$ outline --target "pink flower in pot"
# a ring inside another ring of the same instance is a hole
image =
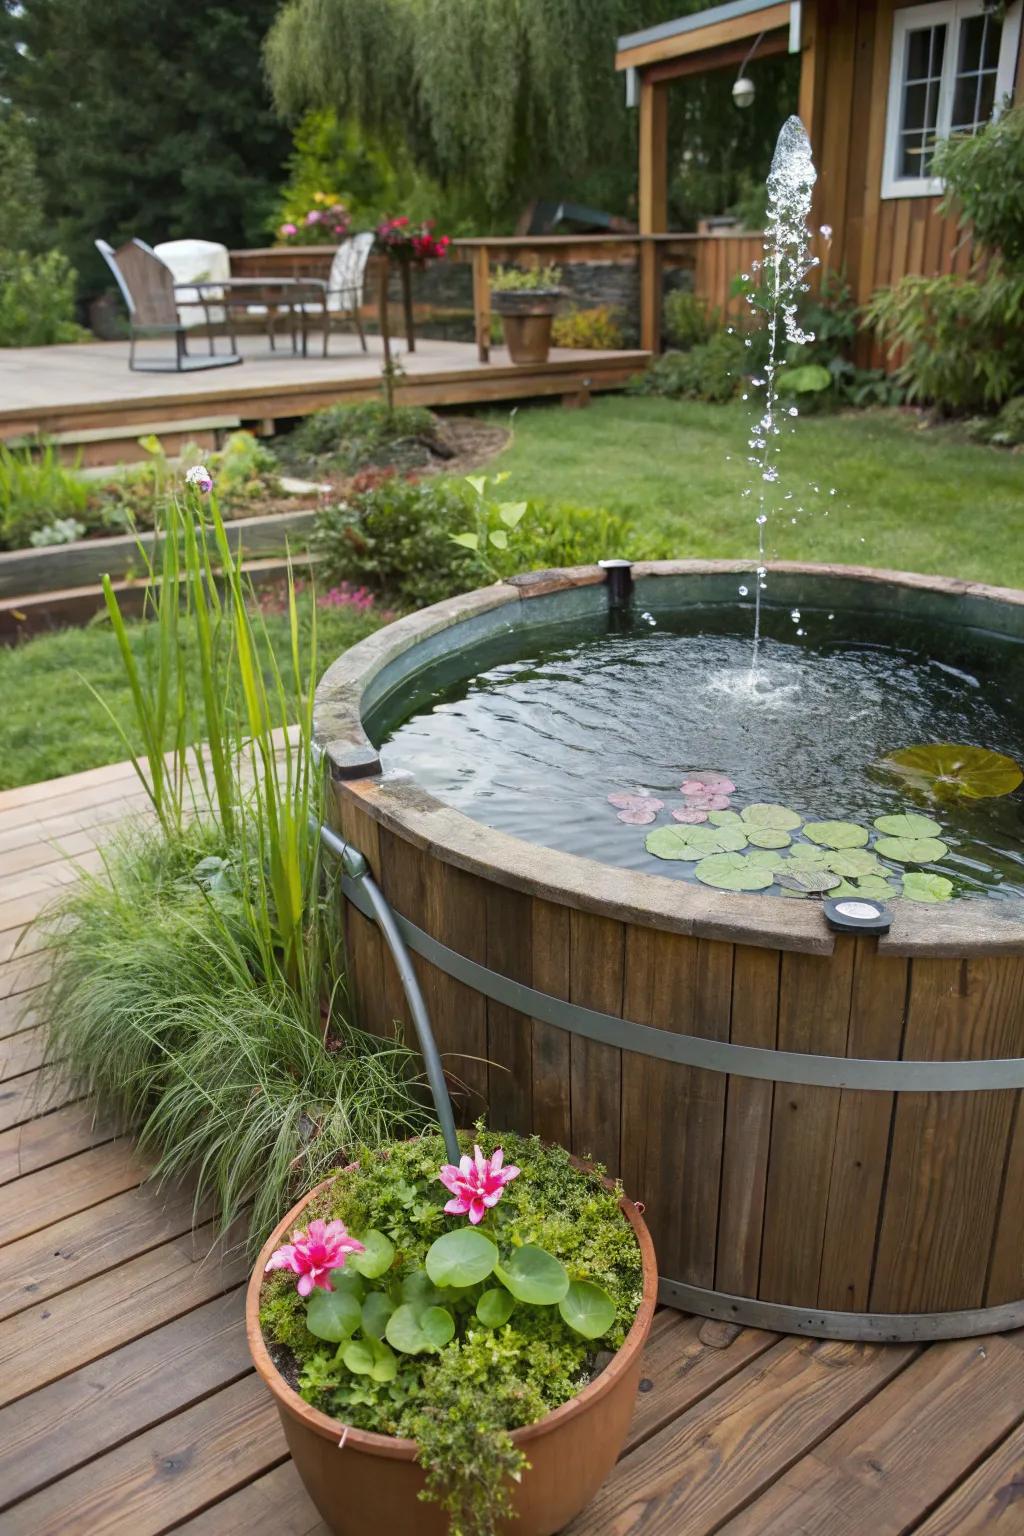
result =
[[[292,1235],[292,1242],[275,1250],[265,1267],[266,1271],[277,1269],[289,1269],[298,1275],[297,1288],[298,1294],[306,1298],[314,1287],[332,1290],[329,1277],[332,1270],[343,1268],[348,1254],[365,1252],[365,1245],[350,1236],[343,1222],[336,1220],[328,1222],[313,1219],[306,1230],[296,1229]]]
[[[446,1165],[441,1168],[438,1179],[454,1196],[443,1208],[450,1214],[467,1214],[471,1223],[475,1225],[482,1221],[488,1209],[496,1205],[502,1195],[504,1186],[521,1172],[515,1165],[503,1168],[503,1149],[497,1149],[490,1158],[484,1157],[479,1146],[475,1146],[472,1160],[467,1154],[461,1157],[459,1166]]]

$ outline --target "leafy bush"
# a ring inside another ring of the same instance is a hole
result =
[[[971,224],[974,238],[988,249],[999,252],[1008,263],[1024,263],[1024,104],[1009,108],[974,136],[954,136],[937,146],[933,167],[934,174],[946,180],[947,192],[942,211],[949,213],[959,208],[962,224]]]
[[[76,274],[63,254],[55,250],[36,255],[21,250],[1,249],[0,254],[0,347],[35,346],[74,342],[89,338],[90,333],[76,323],[74,317]]]
[[[591,308],[574,310],[566,314],[555,317],[552,328],[552,341],[556,347],[608,350],[620,349],[625,345],[620,316],[611,306],[598,306]]]
[[[553,264],[545,267],[540,266],[522,269],[508,266],[499,266],[490,279],[492,292],[525,292],[537,290],[554,290],[560,286],[562,274],[560,268]]]
[[[13,450],[0,442],[0,549],[19,549],[31,545],[39,532],[62,522],[75,522],[79,527],[90,520],[87,513],[90,497],[89,485],[74,469],[63,466],[53,445],[46,445],[35,456],[29,449]],[[47,544],[63,540],[47,539]]]
[[[969,424],[970,435],[977,440],[997,446],[1013,448],[1024,445],[1024,395],[1016,395],[1004,405],[997,416],[977,418]]]
[[[1024,273],[994,269],[979,282],[947,274],[936,278],[908,276],[892,289],[878,291],[867,306],[866,317],[891,355],[902,358],[895,373],[910,401],[929,402],[948,413],[998,407],[1024,386]]]
[[[705,300],[690,292],[680,289],[675,289],[666,295],[663,306],[663,323],[665,334],[672,347],[679,350],[685,350],[705,342],[721,327],[721,315],[717,308],[709,309]]]
[[[277,449],[283,461],[300,472],[312,474],[332,471],[350,476],[368,466],[416,467],[429,457],[429,443],[435,438],[436,424],[432,412],[420,407],[399,407],[389,410],[384,401],[369,401],[358,404],[332,406],[305,417],[287,437],[278,440]]]
[[[723,331],[685,352],[670,351],[655,360],[647,371],[631,380],[628,387],[633,393],[697,399],[713,403],[727,402],[735,397],[750,366],[750,360],[742,336]]]
[[[520,570],[583,564],[626,551],[633,533],[625,519],[605,511],[570,506],[530,507],[515,529],[515,538],[503,549],[493,546],[483,553],[455,542],[478,519],[478,493],[465,483],[439,480],[415,482],[394,477],[346,503],[321,510],[311,541],[327,582],[349,581],[359,583],[400,607],[421,607]]]

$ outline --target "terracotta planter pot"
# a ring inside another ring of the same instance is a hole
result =
[[[518,365],[534,365],[546,363],[550,349],[552,324],[560,297],[560,293],[542,290],[498,292],[491,297],[494,311],[501,316],[505,340],[512,361]]]
[[[306,1206],[331,1181],[325,1181],[297,1204],[281,1222],[261,1252],[248,1287],[246,1303],[247,1338],[255,1367],[275,1398],[290,1451],[310,1497],[335,1536],[365,1536],[369,1530],[385,1536],[448,1536],[448,1518],[437,1504],[418,1499],[426,1479],[416,1460],[417,1442],[349,1428],[306,1403],[283,1379],[271,1360],[259,1323],[259,1299],[267,1260],[301,1218]],[[517,1517],[501,1526],[504,1536],[553,1536],[586,1506],[612,1468],[624,1442],[638,1390],[642,1352],[652,1323],[657,1291],[657,1268],[651,1237],[636,1207],[624,1199],[620,1204],[637,1237],[643,1259],[643,1300],[627,1339],[606,1369],[579,1395],[538,1421],[513,1433],[513,1442],[523,1449],[531,1466],[512,1495]]]

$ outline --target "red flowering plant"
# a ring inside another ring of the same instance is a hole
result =
[[[376,228],[375,232],[377,245],[392,261],[423,265],[430,261],[444,258],[450,244],[450,237],[446,235],[436,235],[434,231],[434,221],[429,219],[415,224],[405,215],[383,220]]]

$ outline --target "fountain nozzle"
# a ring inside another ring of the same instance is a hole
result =
[[[624,559],[605,559],[598,561],[599,567],[605,571],[609,609],[622,609],[629,606],[632,596],[632,561]]]

